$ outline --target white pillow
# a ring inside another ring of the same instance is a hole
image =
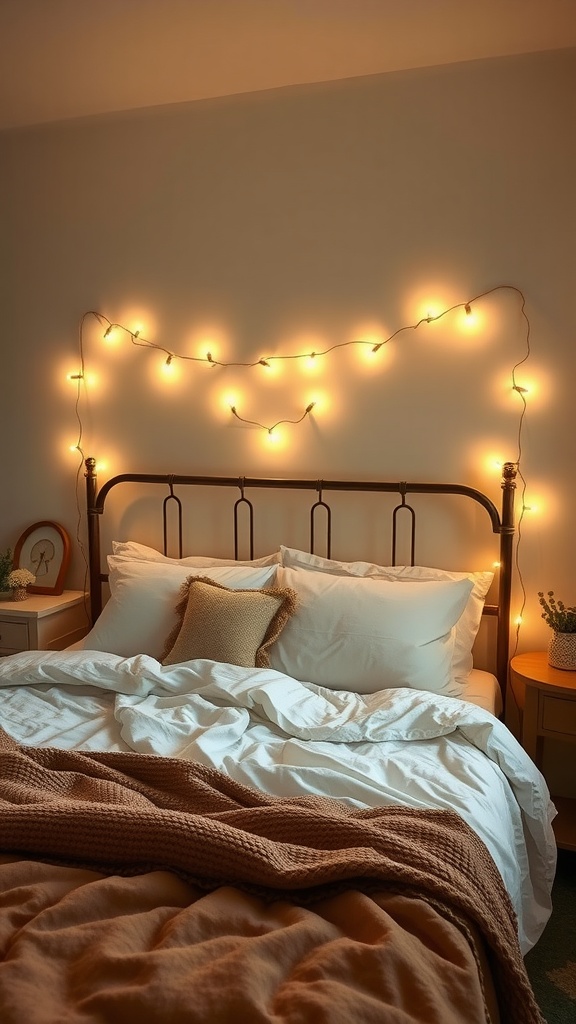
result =
[[[209,556],[188,556],[178,559],[167,556],[153,548],[139,543],[130,541],[124,542],[112,541],[113,554],[138,560],[150,561],[189,566],[197,568],[202,568],[221,565],[226,566],[238,565],[255,566],[266,566],[275,565],[280,562],[280,553],[276,552],[253,560],[238,560],[218,558]]]
[[[108,557],[109,577],[111,595],[102,612],[83,642],[83,650],[104,651],[126,657],[142,654],[147,654],[159,660],[163,652],[167,637],[178,621],[176,609],[182,585],[190,575],[190,567],[160,562],[138,561],[114,555]],[[248,567],[233,565],[203,568],[202,574],[231,589],[256,589],[273,585],[277,566],[261,567]]]
[[[277,573],[277,585],[294,589],[298,597],[296,610],[270,652],[271,667],[299,679],[336,689],[365,693],[402,686],[457,696],[460,690],[451,668],[454,642],[453,628],[466,606],[473,584],[469,579],[454,581],[405,582],[400,587],[397,581],[372,578],[344,577],[280,566]]]
[[[472,649],[480,624],[486,596],[495,576],[491,571],[471,572],[457,572],[421,566],[395,566],[387,567],[362,561],[346,562],[326,558],[281,545],[280,552],[281,562],[284,566],[316,571],[342,576],[370,577],[402,582],[411,581],[456,581],[468,579],[473,585],[466,607],[456,624],[452,665],[453,677],[461,684],[465,684],[473,667]]]

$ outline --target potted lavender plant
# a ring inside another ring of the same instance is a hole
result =
[[[565,670],[576,670],[576,606],[567,606],[560,600],[556,600],[553,591],[548,591],[546,598],[543,592],[538,592],[539,602],[543,610],[542,617],[553,631],[548,647],[548,662],[553,667]]]

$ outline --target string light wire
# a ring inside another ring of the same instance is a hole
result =
[[[524,296],[518,287],[504,284],[485,290],[467,301],[454,304],[437,314],[428,314],[412,324],[402,326],[397,329],[384,340],[375,344],[364,339],[351,339],[347,341],[335,343],[321,350],[291,353],[279,353],[261,356],[253,360],[242,361],[217,359],[208,351],[205,356],[197,356],[167,348],[163,345],[141,336],[139,332],[117,322],[110,321],[105,315],[95,311],[89,311],[82,317],[82,323],[89,315],[97,318],[100,323],[107,325],[104,337],[110,336],[113,331],[120,330],[129,338],[131,343],[136,346],[165,353],[167,364],[176,359],[205,364],[214,367],[254,368],[260,366],[267,367],[275,361],[310,359],[326,356],[338,350],[353,346],[369,346],[374,353],[403,333],[416,330],[423,324],[436,322],[457,309],[463,309],[469,315],[473,303],[499,290],[509,289],[519,294],[524,304]]]
[[[315,403],[311,402],[306,408],[303,414],[298,419],[281,419],[269,427],[257,421],[246,419],[239,415],[235,405],[229,406],[234,417],[243,423],[261,428],[265,430],[270,434],[278,427],[284,424],[297,424],[303,421],[313,410]]]
[[[78,332],[79,366],[78,373],[70,375],[70,379],[76,382],[76,390],[74,408],[75,416],[78,426],[78,433],[76,442],[73,448],[80,454],[75,477],[76,521],[76,540],[83,560],[84,568],[83,590],[84,598],[83,604],[87,622],[91,622],[88,591],[89,565],[82,529],[84,511],[80,499],[80,484],[85,462],[85,453],[82,446],[84,429],[81,414],[81,395],[82,389],[85,384],[85,364],[83,340],[83,331],[85,320],[92,315],[101,319],[99,314],[90,311],[83,314],[80,321]]]
[[[518,476],[521,482],[521,490],[520,495],[521,501],[516,533],[515,556],[515,563],[521,594],[521,603],[515,633],[515,645],[512,657],[516,654],[518,648],[523,614],[527,600],[527,595],[520,563],[519,556],[524,516],[527,509],[526,500],[527,482],[522,470],[522,463],[523,447],[522,442],[523,428],[527,411],[526,389],[517,383],[517,371],[531,356],[531,324],[525,309],[526,301],[522,292],[518,290],[521,300],[521,314],[525,322],[526,333],[525,340],[526,350],[524,355],[513,367],[511,372],[512,388],[516,391],[522,403],[522,409],[519,419],[517,433],[517,454],[515,464]]]

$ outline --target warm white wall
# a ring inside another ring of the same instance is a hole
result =
[[[574,239],[576,235],[576,50],[470,63],[283,90],[4,133],[0,136],[2,348],[3,356],[0,548],[13,544],[24,527],[36,520],[53,517],[76,535],[75,482],[77,459],[66,448],[77,437],[73,387],[64,376],[77,366],[78,321],[91,308],[132,327],[140,319],[147,337],[177,351],[218,353],[225,360],[322,347],[380,331],[385,336],[438,304],[443,308],[506,282],[525,292],[533,353],[520,379],[535,384],[523,430],[523,471],[528,483],[527,499],[541,509],[523,522],[520,562],[528,599],[519,649],[542,646],[549,636],[536,603],[537,590],[553,588],[569,603],[576,603],[574,540]],[[171,391],[159,380],[160,355],[125,346],[106,350],[94,322],[87,322],[84,338],[87,369],[99,373],[99,384],[82,403],[85,451],[107,461],[107,473],[134,470],[455,480],[485,489],[499,501],[499,480],[487,456],[516,459],[520,399],[511,390],[511,368],[526,354],[526,331],[515,292],[498,292],[479,306],[483,327],[464,337],[453,317],[391,341],[380,369],[362,368],[355,347],[334,353],[314,379],[293,365],[267,383],[262,370],[213,370],[187,363]],[[301,425],[288,429],[284,446],[270,447],[263,432],[240,427],[220,405],[222,388],[239,388],[239,412],[263,423],[300,415],[315,387],[327,397],[327,406]],[[83,568],[77,552],[70,583],[80,583]]]

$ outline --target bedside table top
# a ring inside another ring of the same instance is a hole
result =
[[[552,689],[573,695],[576,699],[576,671],[562,670],[554,668],[548,664],[548,656],[546,651],[522,653],[511,658],[510,666],[512,671],[527,683],[540,689]]]
[[[61,595],[48,595],[30,594],[28,598],[23,601],[16,602],[11,600],[0,600],[0,618],[35,619],[50,615],[57,611],[84,602],[84,591],[65,590]]]

